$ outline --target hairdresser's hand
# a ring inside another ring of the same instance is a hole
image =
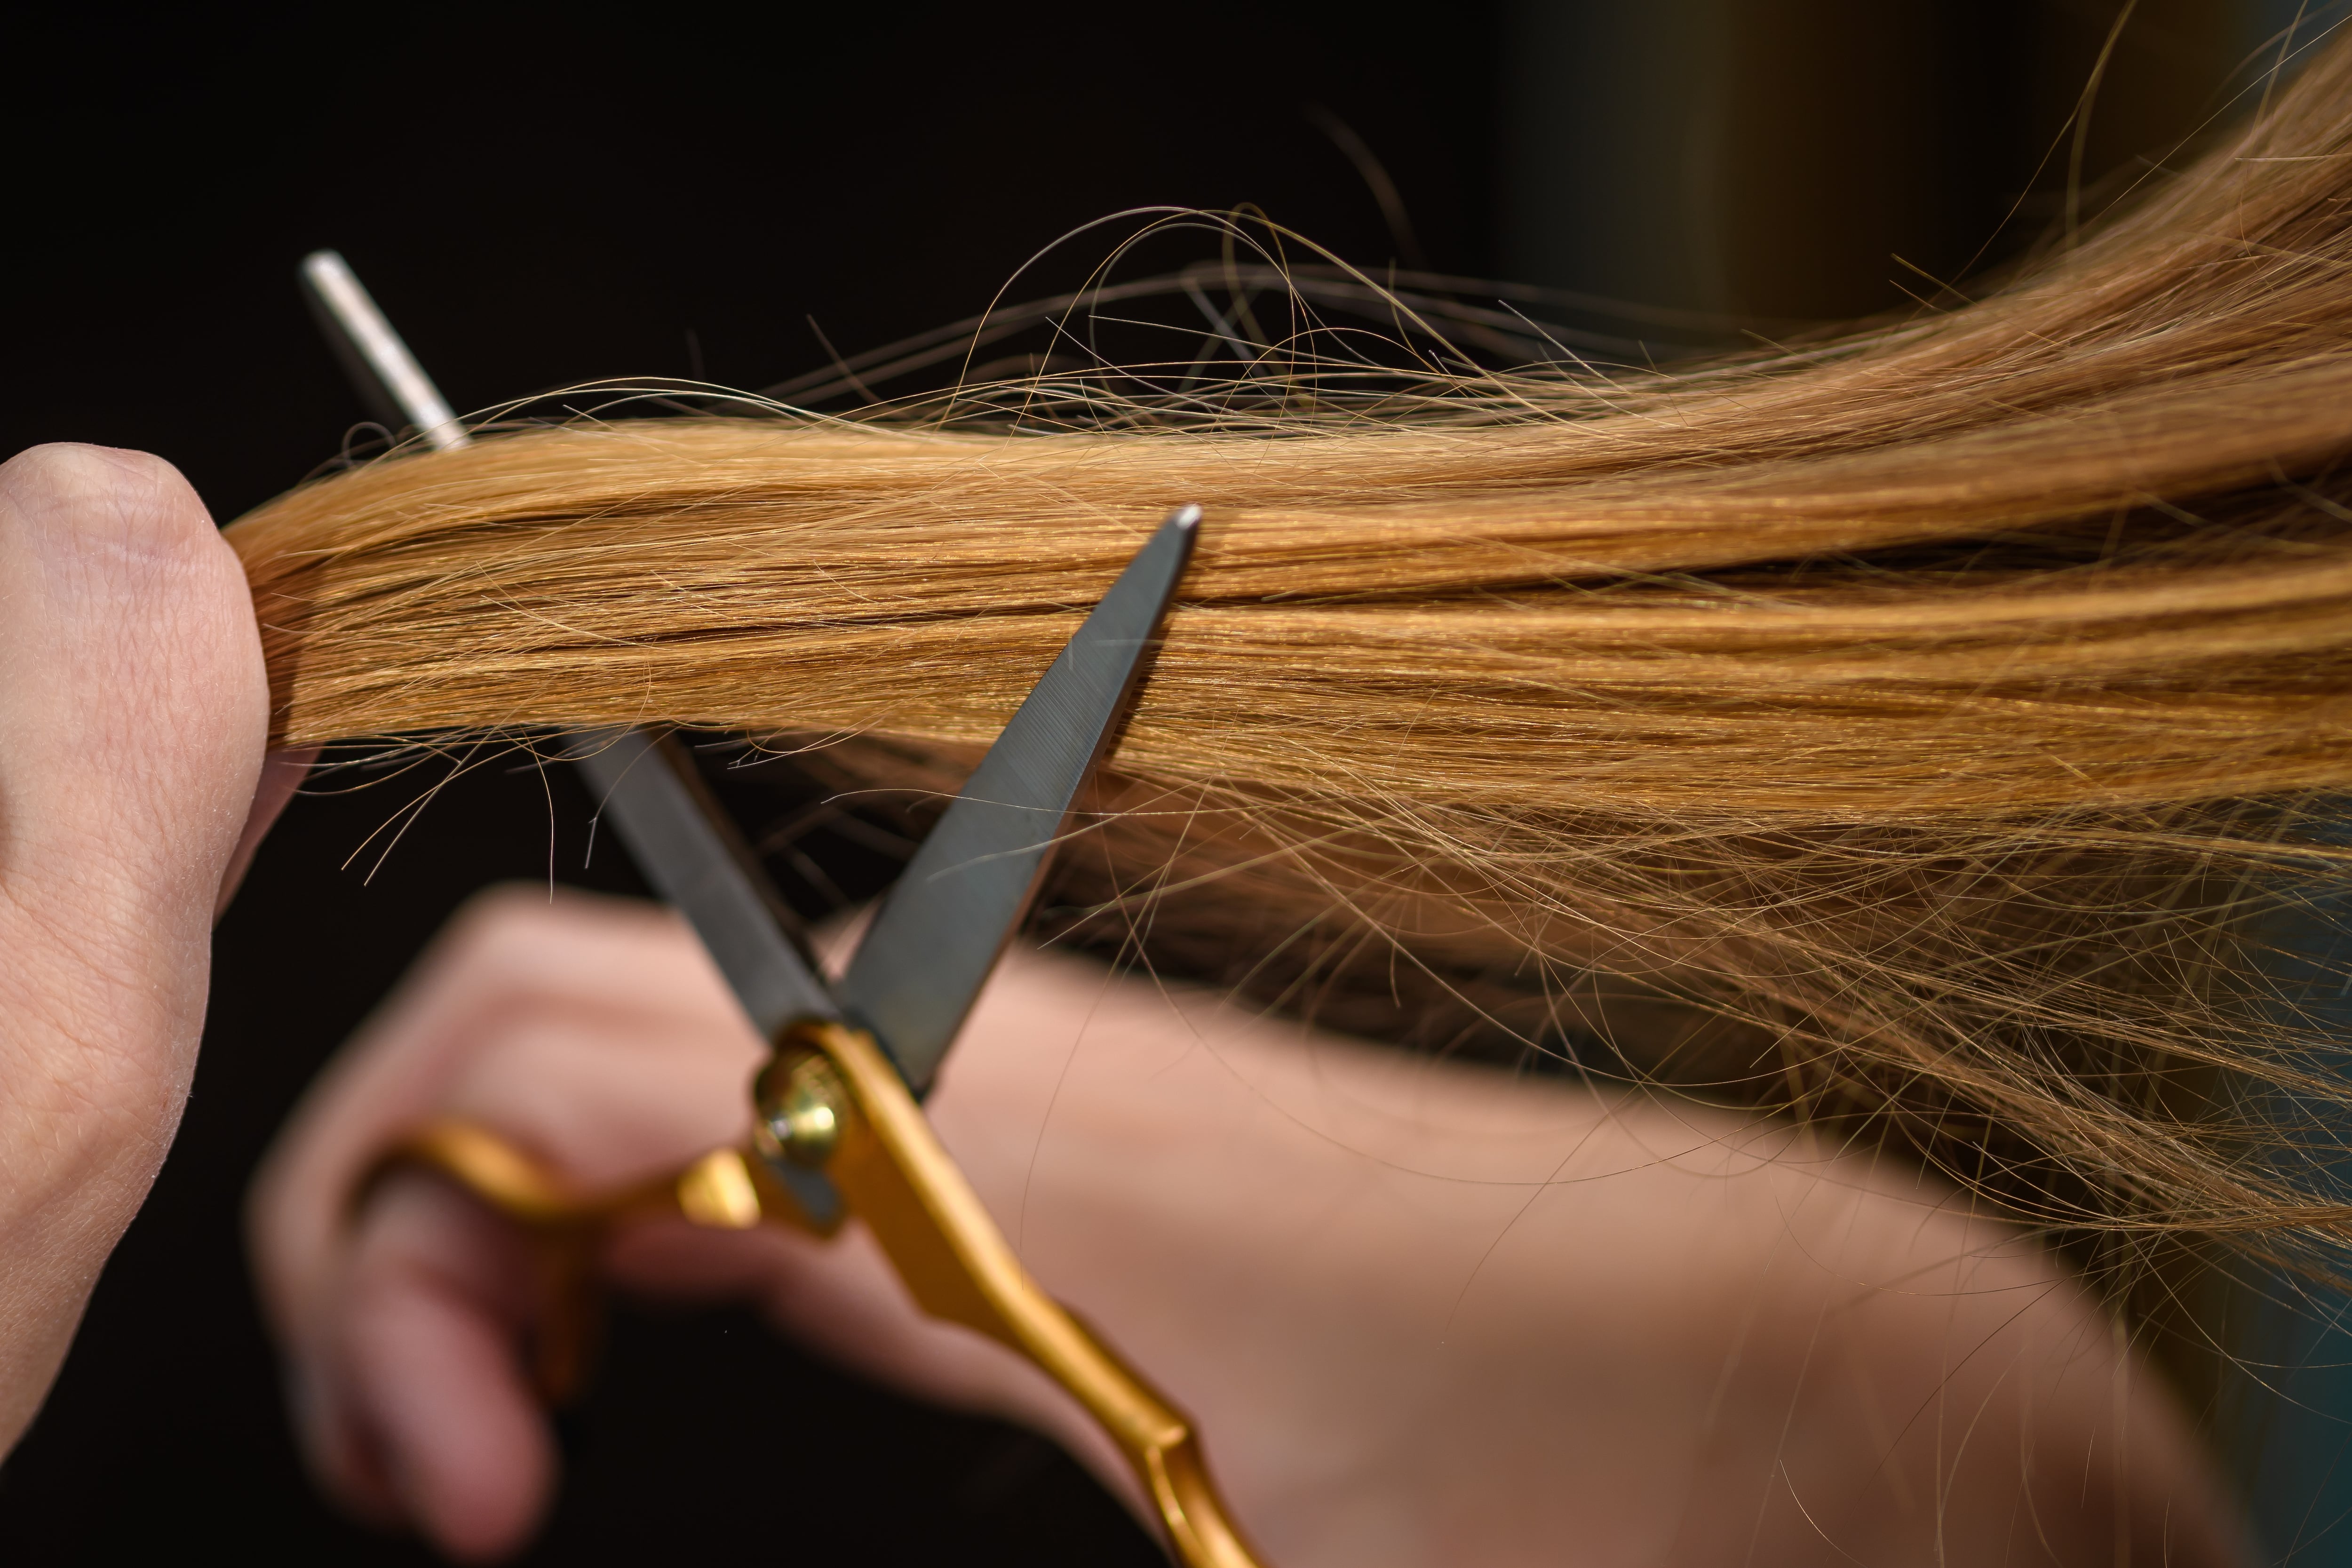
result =
[[[512,1226],[434,1177],[410,1172],[382,1182],[353,1225],[353,1193],[383,1149],[431,1116],[456,1115],[495,1129],[592,1190],[622,1188],[745,1134],[750,1079],[765,1054],[698,943],[672,913],[649,906],[517,889],[486,894],[461,915],[312,1090],[255,1183],[249,1226],[257,1272],[286,1350],[296,1422],[313,1468],[331,1491],[366,1516],[411,1522],[458,1558],[497,1557],[527,1540],[552,1490],[554,1447],[518,1352],[540,1305],[526,1241]],[[1046,1423],[1083,1447],[1082,1421],[1037,1373],[963,1331],[933,1324],[915,1311],[862,1229],[827,1245],[772,1228],[734,1234],[664,1222],[615,1237],[604,1263],[613,1283],[669,1299],[751,1300],[855,1365],[932,1398]]]
[[[173,1138],[194,1064],[205,1000],[211,922],[251,841],[285,796],[256,808],[268,703],[259,641],[243,572],[194,491],[170,465],[143,454],[57,445],[26,451],[0,467],[0,1453],[14,1445],[41,1404],[106,1258],[141,1203]]]
[[[745,1134],[750,1079],[765,1054],[697,942],[672,913],[651,906],[515,889],[488,893],[463,912],[311,1091],[255,1183],[249,1234],[262,1291],[284,1342],[296,1423],[312,1468],[330,1489],[365,1516],[413,1523],[455,1557],[497,1557],[527,1540],[552,1490],[555,1451],[518,1352],[540,1304],[526,1241],[513,1227],[435,1177],[410,1172],[382,1181],[354,1225],[353,1194],[383,1148],[426,1118],[452,1114],[491,1127],[593,1191],[625,1187]],[[616,1237],[604,1263],[614,1284],[678,1300],[752,1300],[856,1364],[934,1398],[1024,1415],[1058,1397],[1026,1364],[917,1314],[861,1229],[828,1246],[772,1228],[730,1234],[666,1222]]]
[[[1370,1051],[1016,947],[982,1000],[929,1107],[936,1126],[1036,1273],[1200,1417],[1228,1500],[1278,1568],[1556,1563],[1569,1542],[1590,1563],[2108,1561],[2119,1543],[2179,1564],[2229,1562],[2231,1530],[2211,1479],[2164,1392],[2116,1349],[2104,1319],[2039,1254],[1901,1171],[1811,1153],[1795,1135],[1730,1118]],[[746,1082],[761,1054],[691,936],[667,913],[598,900],[506,892],[470,910],[312,1093],[257,1184],[251,1226],[258,1269],[286,1346],[305,1444],[327,1484],[362,1510],[414,1521],[455,1555],[493,1556],[522,1542],[550,1495],[553,1452],[515,1350],[535,1305],[520,1237],[435,1177],[395,1178],[349,1224],[354,1183],[392,1136],[434,1113],[478,1119],[589,1184],[625,1184],[741,1133]],[[617,1284],[686,1298],[757,1300],[781,1324],[866,1371],[929,1397],[1008,1415],[1054,1435],[1131,1499],[1117,1458],[1057,1389],[988,1342],[918,1318],[860,1230],[825,1245],[783,1232],[721,1233],[657,1223],[616,1238],[604,1265]]]

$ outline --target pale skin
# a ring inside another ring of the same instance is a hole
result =
[[[976,1015],[931,1105],[940,1133],[1036,1274],[1198,1415],[1234,1510],[1274,1564],[2071,1562],[2239,1562],[2236,1524],[2170,1397],[2058,1266],[1891,1163],[1822,1158],[1795,1132],[1712,1111],[1423,1062],[1303,1030],[1072,958],[1015,951]],[[0,1444],[14,1444],[40,1405],[103,1261],[152,1183],[184,1104],[205,1005],[209,924],[299,768],[265,765],[267,686],[244,578],[194,495],[168,465],[135,454],[51,447],[0,465]],[[632,1180],[741,1133],[745,1081],[760,1053],[697,946],[662,911],[537,892],[478,904],[320,1082],[256,1187],[255,1258],[287,1350],[305,1443],[325,1485],[360,1511],[412,1523],[455,1557],[494,1558],[525,1541],[551,1493],[553,1453],[516,1355],[534,1306],[518,1235],[437,1179],[409,1175],[357,1200],[361,1175],[400,1129],[443,1112],[483,1121],[590,1185]],[[861,1232],[830,1242],[659,1225],[615,1237],[604,1262],[615,1287],[679,1299],[754,1300],[785,1331],[903,1388],[1035,1425],[1128,1492],[1108,1448],[1048,1384],[983,1341],[919,1319]]]
[[[15,1444],[39,1408],[107,1257],[142,1200],[172,1141],[192,1078],[205,1002],[211,923],[258,836],[291,788],[292,769],[277,769],[262,791],[268,700],[258,636],[241,568],[193,490],[171,466],[151,456],[88,447],[36,447],[0,466],[0,1451]]]

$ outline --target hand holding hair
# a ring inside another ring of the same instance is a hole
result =
[[[160,458],[92,447],[48,446],[0,464],[0,1453],[15,1444],[37,1411],[108,1255],[141,1203],[173,1139],[193,1072],[206,996],[211,921],[291,785],[290,770],[279,770],[268,799],[257,800],[268,716],[259,637],[239,563],[184,479]]]
[[[1148,1364],[1203,1422],[1234,1511],[1279,1568],[1407,1568],[1572,1561],[1598,1565],[1811,1560],[1827,1537],[1865,1561],[2108,1563],[2121,1542],[2153,1561],[2220,1565],[2238,1555],[2230,1510],[2170,1395],[2040,1249],[1895,1164],[1822,1154],[1785,1124],[1378,1051],[1072,958],[1015,949],[982,1000],[929,1108],[943,1138],[1040,1279]],[[310,1094],[262,1173],[250,1210],[257,1271],[289,1355],[306,1452],[334,1493],[366,1513],[412,1523],[455,1557],[499,1557],[524,1542],[551,1493],[553,1454],[518,1351],[538,1301],[522,1236],[456,1189],[411,1169],[360,1198],[356,1184],[395,1130],[438,1114],[476,1121],[595,1190],[621,1187],[741,1133],[745,1081],[762,1056],[698,945],[667,912],[531,888],[489,894],[467,911]],[[726,1233],[656,1221],[615,1237],[602,1268],[622,1288],[678,1300],[742,1299],[828,1354],[918,1395],[1024,1422],[1057,1439],[1124,1495],[1129,1472],[1061,1391],[989,1341],[919,1315],[859,1228],[828,1244],[777,1229]]]

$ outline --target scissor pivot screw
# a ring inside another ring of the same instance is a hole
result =
[[[789,1046],[772,1059],[756,1082],[754,1142],[761,1153],[813,1168],[823,1167],[838,1143],[845,1113],[846,1094],[830,1061],[820,1052]]]

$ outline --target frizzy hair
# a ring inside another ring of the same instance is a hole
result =
[[[949,789],[1131,550],[1173,503],[1204,507],[1202,542],[1142,700],[1055,900],[1065,926],[1340,1024],[1443,1046],[1497,1037],[1803,1115],[1837,1136],[1890,1142],[2033,1223],[2111,1240],[2219,1237],[2265,1258],[2332,1272],[2352,1215],[2313,1173],[2326,1110],[2352,1101],[2284,935],[2345,870],[2330,804],[2352,770],[2352,46],[2337,42],[2224,145],[1981,301],[1681,374],[1468,374],[1411,398],[1191,414],[1129,403],[1091,428],[940,417],[761,416],[578,422],[361,466],[294,490],[233,526],[264,626],[280,744],[654,722],[754,733],[851,788]]]

